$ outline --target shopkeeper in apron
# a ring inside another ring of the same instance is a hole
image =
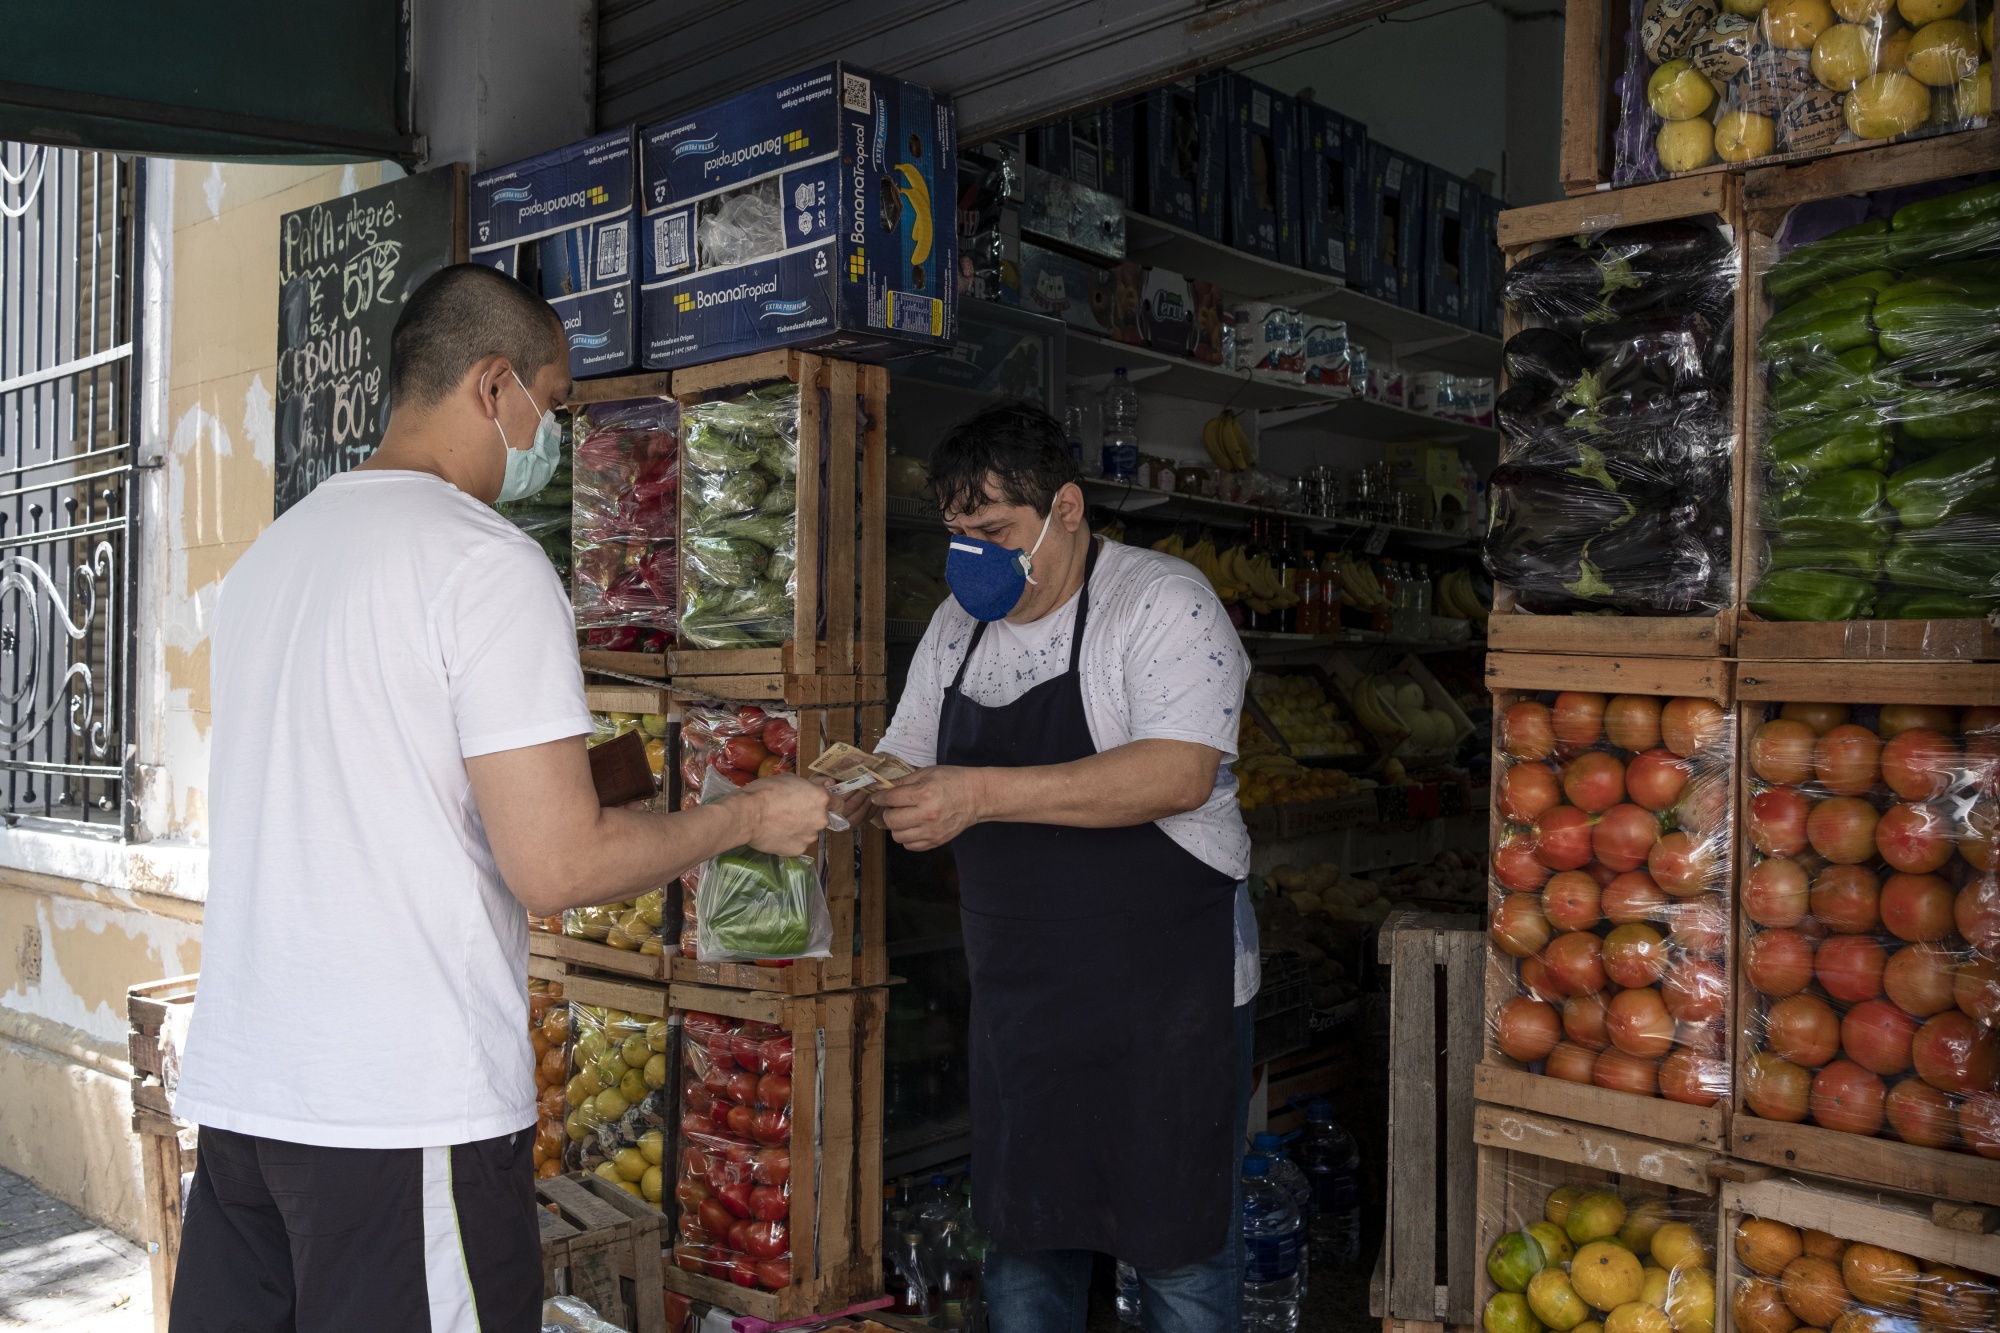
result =
[[[1059,422],[1036,407],[990,407],[953,428],[936,449],[929,476],[951,536],[945,573],[954,595],[934,613],[881,749],[922,770],[869,799],[899,844],[917,851],[949,846],[956,859],[971,990],[970,1066],[975,1219],[993,1238],[984,1277],[994,1333],[1082,1333],[1093,1250],[1125,1260],[1140,1272],[1145,1326],[1151,1333],[1237,1329],[1241,1287],[1236,1191],[1244,1134],[1258,946],[1244,886],[1250,849],[1231,774],[1248,662],[1217,595],[1189,563],[1092,535],[1076,466]]]

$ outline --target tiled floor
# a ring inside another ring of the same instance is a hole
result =
[[[92,1333],[149,1333],[152,1327],[150,1273],[143,1248],[104,1228],[42,1192],[25,1179],[0,1168],[0,1329],[71,1330]]]

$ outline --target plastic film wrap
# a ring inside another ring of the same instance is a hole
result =
[[[796,573],[799,388],[790,382],[777,382],[738,397],[695,404],[685,409],[681,504],[683,574],[680,634],[683,643],[702,648],[777,647],[792,636]]]
[[[1716,1318],[1715,1211],[1712,1199],[1520,1154],[1482,1156],[1480,1233],[1485,1267],[1483,1326],[1487,1333],[1540,1333],[1589,1327],[1655,1330],[1659,1333],[1712,1333]]]
[[[1736,257],[1733,239],[1710,223],[1677,220],[1577,237],[1524,257],[1508,273],[1502,293],[1513,312],[1528,324],[1503,349],[1510,386],[1495,403],[1504,448],[1491,481],[1483,560],[1490,575],[1511,588],[1517,607],[1541,614],[1589,611],[1645,615],[1712,614],[1728,602],[1731,563],[1732,356]]]
[[[1948,132],[1987,124],[1991,100],[1989,6],[1976,0],[1911,0],[1896,6],[1856,0],[1776,0],[1754,7],[1715,0],[1629,0],[1629,28],[1616,100],[1619,111],[1613,184],[1625,185],[1716,165],[1827,151],[1841,145]]]
[[[532,978],[528,980],[530,1042],[535,1061],[537,1119],[533,1158],[536,1177],[551,1177],[562,1173],[566,1141],[565,1121],[572,1108],[565,1091],[571,1074],[570,1017],[561,982]]]
[[[1793,209],[1770,247],[1762,284],[1773,308],[1756,343],[1768,383],[1759,446],[1761,561],[1748,607],[1765,620],[1970,619],[2000,609],[2000,182],[1955,189],[1938,186],[1817,202]]]
[[[589,631],[592,646],[625,646],[615,632],[620,627],[672,633],[678,604],[675,528],[678,497],[677,455],[678,405],[662,398],[589,405],[579,416],[573,462],[573,600],[579,626]],[[627,635],[636,643],[641,633]]]
[[[791,1111],[793,1036],[772,1025],[691,1010],[676,1016],[683,1033],[678,1144],[673,1189],[678,1211],[671,1259],[682,1269],[750,1288],[779,1289],[790,1285]]]
[[[1499,698],[1494,806],[1503,828],[1492,856],[1491,945],[1516,982],[1511,992],[1488,993],[1488,1023],[1494,1046],[1533,1073],[1707,1107],[1729,1094],[1726,1030],[1731,988],[1725,961],[1731,909],[1731,763],[1735,750],[1734,719],[1711,699],[1567,692]]]
[[[2000,879],[1995,873],[2000,837],[2000,708],[1791,703],[1757,705],[1747,744],[1745,831],[1752,853],[1742,895],[1747,934],[1742,969],[1754,994],[1745,1008],[1744,1094],[1747,1111],[1761,1117],[2000,1158],[2000,980]]]
[[[1746,1214],[1738,1216],[1730,1239],[1733,1261],[1728,1296],[1735,1327],[1745,1333],[1790,1333],[1815,1328],[1851,1333],[1917,1333],[1921,1330],[1981,1330],[1993,1328],[1999,1296],[1994,1276],[1882,1246],[1862,1219],[1841,1228],[1846,1234],[1795,1226],[1779,1220]],[[1787,1180],[1787,1193],[1822,1196],[1813,1213],[1837,1221],[1850,1196]]]
[[[662,1201],[666,1154],[670,1147],[671,1076],[670,1031],[666,1018],[571,1002],[569,1006],[572,1040],[571,1074],[564,1096],[571,1109],[564,1123],[569,1144],[565,1169],[593,1172],[657,1207]]]
[[[664,951],[662,924],[665,912],[665,890],[654,889],[636,898],[587,907],[564,909],[561,918],[561,932],[574,938],[601,942],[618,949],[656,956]],[[592,747],[634,730],[644,736],[647,761],[657,783],[664,775],[667,750],[665,738],[667,718],[661,714],[592,713],[594,732],[587,742]]]

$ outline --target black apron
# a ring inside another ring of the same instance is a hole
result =
[[[1188,853],[1151,821],[1137,826],[1098,829],[984,822],[954,839],[971,988],[970,1081],[975,1219],[1004,1250],[1090,1249],[1154,1270],[1209,1259],[1226,1245],[1234,1164],[1233,879]],[[1068,672],[999,707],[983,707],[960,693],[965,671],[986,627],[981,622],[940,708],[937,757],[945,766],[1000,767],[1060,764],[1097,754],[1086,721],[1079,671],[1098,545],[1093,540],[1077,605]]]

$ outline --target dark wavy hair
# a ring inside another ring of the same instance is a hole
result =
[[[1046,516],[1059,489],[1081,478],[1060,421],[1033,402],[1014,400],[988,406],[952,426],[934,450],[929,473],[935,501],[944,514],[965,514],[991,503],[1031,506],[1037,515]]]

